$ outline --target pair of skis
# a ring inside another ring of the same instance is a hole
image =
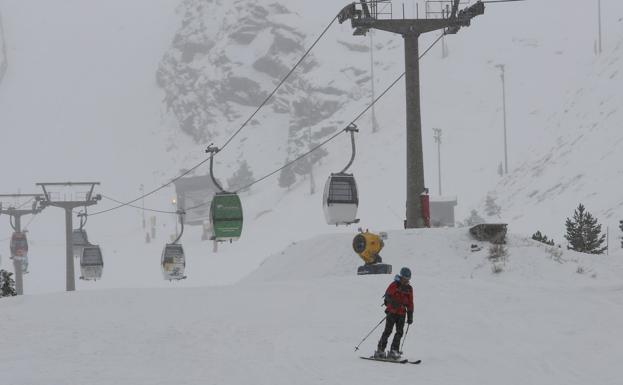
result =
[[[394,363],[405,364],[409,363],[412,364],[419,364],[423,361],[421,359],[413,361],[411,361],[407,359],[398,359],[398,360],[386,358],[376,358],[372,356],[370,357],[359,356],[363,359],[377,361]]]

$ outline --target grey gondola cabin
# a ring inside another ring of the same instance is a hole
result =
[[[168,281],[185,279],[185,255],[184,250],[181,244],[172,243],[174,244],[167,244],[164,249],[162,254],[161,261],[162,271],[164,279]]]
[[[82,253],[80,259],[81,276],[80,279],[85,280],[91,280],[95,281],[101,279],[103,271],[103,259],[101,250],[99,245],[94,245],[90,244],[83,247]]]

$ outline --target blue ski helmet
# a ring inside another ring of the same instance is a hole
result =
[[[399,274],[400,276],[401,277],[408,279],[411,279],[411,270],[407,267],[403,267],[403,269],[402,267]]]

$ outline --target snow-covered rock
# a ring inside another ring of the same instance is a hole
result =
[[[239,0],[231,2],[216,0],[186,0],[178,7],[181,20],[170,49],[164,55],[157,74],[157,83],[165,92],[164,104],[183,133],[191,137],[195,143],[224,142],[266,98],[272,90],[288,73],[309,48],[313,35],[303,27],[303,16],[290,9],[290,4],[261,0]],[[241,143],[236,151],[240,157],[248,157],[256,152],[249,146],[257,146],[255,141],[245,144],[250,133],[263,131],[269,134],[278,130],[288,134],[267,139],[263,145],[283,149],[272,153],[278,164],[287,159],[293,159],[346,125],[341,113],[345,105],[360,101],[368,91],[359,87],[369,81],[369,72],[350,65],[337,68],[325,58],[320,62],[313,53],[305,59],[280,90],[271,99],[265,109],[250,122],[250,127],[238,139]],[[309,174],[310,164],[302,162],[294,169],[298,174]],[[355,48],[368,53],[368,45],[358,46],[353,45],[345,46],[347,53]],[[312,165],[325,155],[326,150],[310,158]],[[348,79],[330,80],[335,73],[345,73]]]

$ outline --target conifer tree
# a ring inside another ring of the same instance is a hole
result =
[[[554,240],[552,239],[548,239],[548,237],[540,232],[541,231],[538,231],[532,235],[532,239],[539,242],[552,246],[554,245]]]
[[[250,184],[254,182],[254,177],[252,172],[246,160],[243,160],[240,164],[239,169],[235,172],[231,178],[227,180],[229,189],[234,190],[239,189]],[[245,189],[240,191],[245,191],[249,189]]]
[[[575,251],[592,254],[603,254],[607,247],[602,245],[605,241],[606,235],[601,233],[601,226],[593,216],[586,210],[584,206],[580,203],[578,207],[575,211],[572,219],[566,218],[566,233],[565,237],[569,242],[568,248]]]
[[[12,277],[13,273],[4,270],[0,270],[0,297],[5,297],[14,296],[18,295],[15,289],[15,282]]]
[[[281,170],[278,183],[281,188],[286,188],[289,190],[292,185],[296,182],[296,176],[294,171],[291,166],[288,166]],[[288,162],[288,160],[286,160],[286,165]]]
[[[485,214],[488,216],[499,216],[501,212],[501,207],[496,203],[496,199],[493,195],[489,194],[488,194],[485,201]]]
[[[473,209],[470,213],[469,217],[465,219],[464,224],[464,225],[468,227],[473,226],[480,224],[485,223],[485,220],[478,214],[477,210]]]

